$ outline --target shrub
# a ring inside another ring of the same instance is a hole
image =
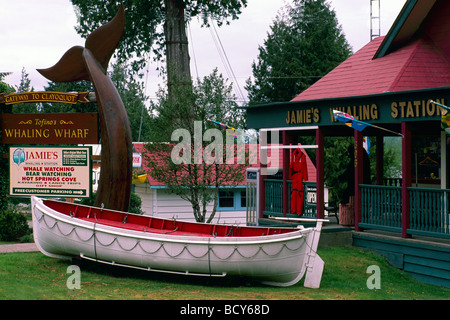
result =
[[[144,210],[143,212],[141,208],[142,202],[140,196],[134,193],[131,193],[131,195],[129,209],[128,211],[131,213],[142,214],[144,214]]]
[[[31,229],[29,228],[27,220],[25,216],[17,211],[14,207],[10,206],[4,210],[0,214],[0,241],[15,241],[31,232]]]

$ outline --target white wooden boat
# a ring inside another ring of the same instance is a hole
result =
[[[35,242],[42,253],[48,256],[58,258],[68,258],[79,257],[109,264],[153,271],[209,276],[218,276],[235,275],[252,277],[270,285],[281,286],[289,286],[298,282],[306,274],[304,286],[315,288],[319,287],[324,264],[316,252],[321,230],[322,220],[318,220],[315,228],[270,228],[196,223],[157,218],[57,201],[32,197],[33,230]]]

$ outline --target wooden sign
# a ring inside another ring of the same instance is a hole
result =
[[[71,92],[67,93],[63,92],[49,92],[45,91],[43,92],[32,92],[16,93],[4,95],[4,93],[0,93],[0,104],[9,105],[19,103],[48,102],[54,102],[74,104],[92,102],[88,98],[89,92]]]
[[[98,143],[98,113],[48,113],[46,114],[0,114],[1,140],[2,144],[24,144],[29,145],[38,144],[43,145],[66,144],[94,144]]]

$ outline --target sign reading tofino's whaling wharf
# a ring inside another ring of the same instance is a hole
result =
[[[98,143],[98,113],[49,113],[41,114],[37,113],[35,114],[0,114],[1,144],[23,144],[27,145],[34,144],[46,145],[65,144],[94,144]]]
[[[98,113],[52,113],[18,114],[4,113],[0,115],[1,144],[43,144],[47,145],[64,144],[94,144],[98,143]],[[88,92],[55,92],[45,91],[43,92],[29,92],[6,94],[0,92],[0,104],[9,105],[21,103],[34,103],[42,102],[75,104],[91,102],[95,101],[95,94]]]

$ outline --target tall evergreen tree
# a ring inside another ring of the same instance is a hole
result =
[[[98,110],[97,104],[95,102],[83,103],[72,104],[52,102],[53,103],[43,102],[40,108],[42,113],[61,113],[84,112],[97,112]],[[62,92],[94,92],[93,84],[88,81],[82,80],[83,81],[67,82],[62,82],[58,83],[54,82],[49,82],[47,86],[43,88],[45,91]]]
[[[29,79],[29,75],[26,71],[24,67],[23,66],[21,74],[21,78],[19,86],[15,86],[18,93],[29,92],[34,91],[34,89],[31,85],[31,80]],[[37,103],[22,103],[18,104],[14,104],[12,108],[12,112],[15,113],[34,113],[38,112]]]
[[[253,76],[254,80],[248,79],[245,87],[248,92],[250,104],[254,104],[289,101],[311,85],[351,55],[351,49],[345,38],[339,25],[334,11],[330,7],[326,0],[294,0],[292,4],[285,7],[278,14],[263,45],[259,47],[258,61],[252,64]]]
[[[136,78],[127,63],[116,62],[116,63],[112,65],[112,72],[110,72],[110,76],[121,97],[128,115],[133,141],[149,141],[150,128],[153,121],[145,104],[148,98],[145,96],[144,89],[144,84]]]

